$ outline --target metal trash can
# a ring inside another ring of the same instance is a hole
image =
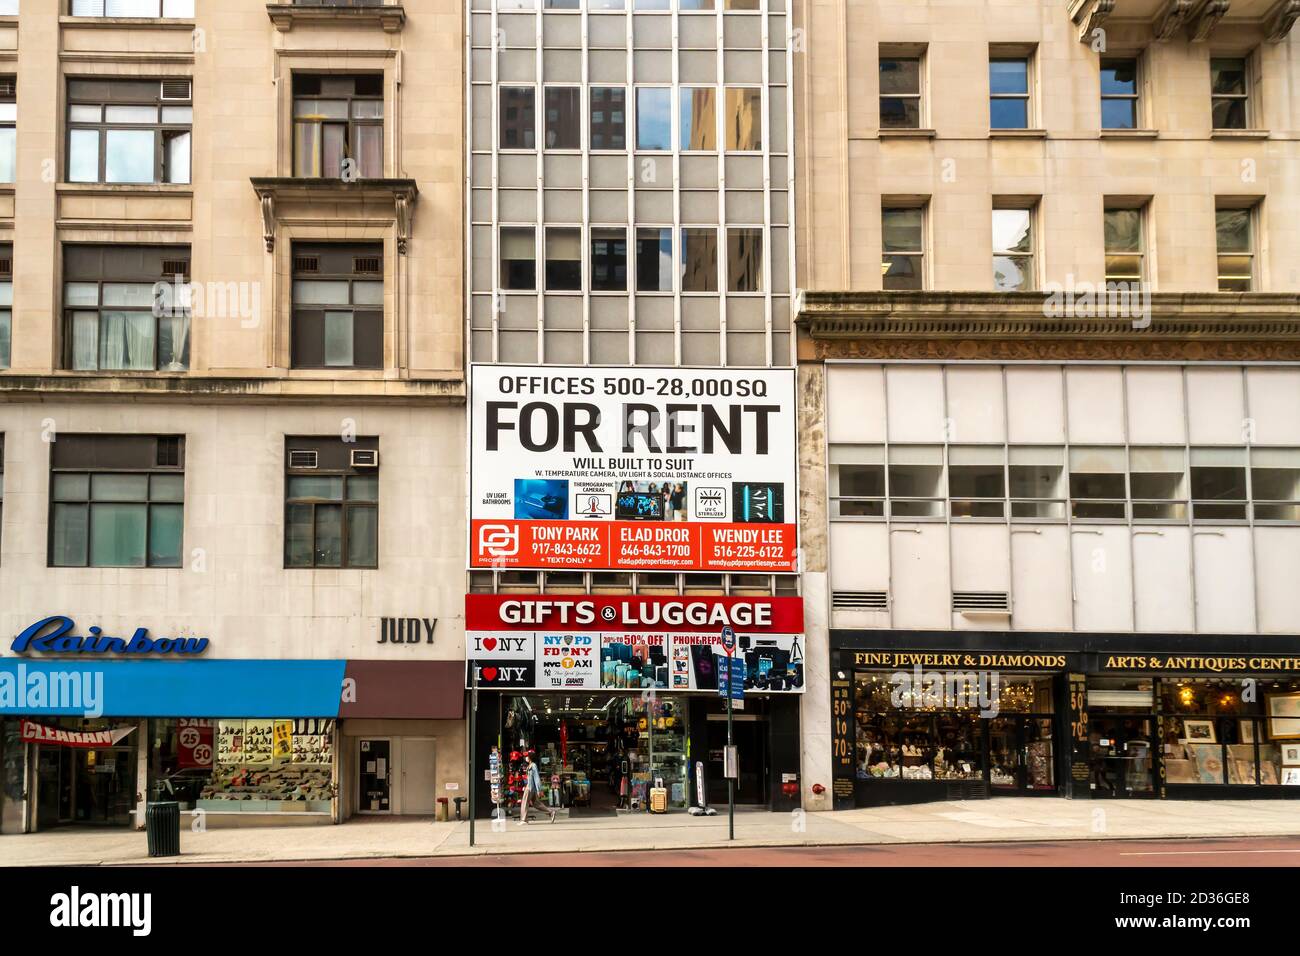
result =
[[[148,853],[149,857],[180,856],[180,806],[178,802],[158,802],[148,804],[146,811],[146,826]]]

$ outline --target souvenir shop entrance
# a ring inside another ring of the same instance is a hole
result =
[[[542,781],[542,803],[562,816],[577,818],[646,810],[650,804],[652,788],[663,787],[667,811],[684,810],[689,804],[689,757],[688,698],[677,696],[583,692],[566,694],[500,695],[497,700],[500,721],[498,786],[492,788],[493,803],[516,815],[525,782],[525,755],[532,753]],[[480,709],[480,720],[492,718]]]

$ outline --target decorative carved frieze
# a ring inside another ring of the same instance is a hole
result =
[[[405,255],[408,250],[418,189],[413,179],[365,179],[352,181],[279,177],[254,177],[251,181],[261,205],[264,239],[267,251],[273,253],[282,204],[290,202],[308,202],[320,210],[330,209],[329,217],[345,223],[353,216],[373,217],[375,209],[388,206],[396,231],[396,246],[399,254]]]
[[[1194,13],[1192,20],[1190,38],[1192,42],[1203,42],[1207,40],[1228,11],[1230,6],[1230,0],[1208,0]]]
[[[1153,28],[1156,40],[1167,41],[1173,39],[1182,27],[1186,25],[1198,0],[1169,0],[1161,13],[1157,16]]]
[[[1267,22],[1267,41],[1275,43],[1282,42],[1288,35],[1294,23],[1300,16],[1300,0],[1281,0],[1271,13]]]

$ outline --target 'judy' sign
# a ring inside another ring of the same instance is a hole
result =
[[[87,636],[72,635],[76,623],[66,616],[50,616],[29,626],[14,639],[10,649],[15,653],[102,654],[122,654],[135,655],[158,654],[194,655],[202,653],[208,647],[209,638],[151,638],[147,628],[138,627],[130,638],[106,636],[98,626],[89,627]]]

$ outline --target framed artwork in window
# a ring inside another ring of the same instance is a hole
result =
[[[1300,694],[1290,694],[1288,695],[1271,695],[1266,698],[1266,705],[1269,718],[1269,734],[1272,739],[1300,739]]]
[[[1286,743],[1281,746],[1282,756],[1282,764],[1287,767],[1300,767],[1300,742],[1295,743]]]
[[[1190,744],[1212,744],[1217,742],[1214,724],[1213,720],[1203,720],[1183,719],[1184,733],[1183,742]]]
[[[1239,722],[1239,736],[1241,744],[1253,744],[1255,741],[1255,724],[1253,720],[1247,719],[1241,719]]]

